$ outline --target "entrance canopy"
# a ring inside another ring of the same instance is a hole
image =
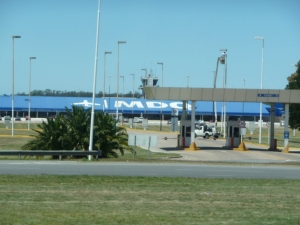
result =
[[[300,103],[300,90],[288,90],[266,89],[251,89],[213,88],[185,88],[163,87],[144,87],[144,91],[148,100],[163,100],[161,99],[169,100],[197,101],[203,101],[236,102],[253,102],[276,103]]]

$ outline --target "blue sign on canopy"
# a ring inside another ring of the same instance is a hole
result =
[[[279,94],[258,94],[258,97],[279,97]]]

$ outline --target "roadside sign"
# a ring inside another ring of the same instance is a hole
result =
[[[10,116],[6,116],[4,117],[4,121],[6,128],[7,130],[10,123],[11,117]]]
[[[245,128],[246,126],[246,125],[245,121],[241,121],[243,120],[239,121],[239,127],[241,128]]]
[[[289,139],[289,131],[284,131],[284,139]]]
[[[172,108],[171,116],[178,116],[178,109],[176,108]]]

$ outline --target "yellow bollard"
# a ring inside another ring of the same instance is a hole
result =
[[[241,142],[239,146],[237,147],[239,148],[233,148],[233,150],[242,151],[248,151],[248,149],[246,147],[244,142]]]
[[[289,153],[289,145],[287,145],[285,149],[282,151],[285,153]]]

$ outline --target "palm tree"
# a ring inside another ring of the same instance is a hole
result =
[[[66,109],[66,115],[63,120],[65,124],[67,127],[68,132],[67,133],[68,137],[70,140],[71,146],[70,146],[72,150],[88,150],[89,142],[89,134],[90,126],[89,128],[90,120],[90,109],[89,111],[85,111],[83,107],[73,106],[72,107],[72,111],[67,108]]]
[[[54,120],[49,118],[47,118],[47,122],[43,121],[42,124],[37,125],[38,129],[31,129],[38,133],[36,134],[38,135],[31,135],[36,138],[30,141],[22,147],[22,149],[27,150],[59,150],[68,149],[69,145],[69,141],[66,139],[64,139],[65,133],[67,133],[67,128],[63,122],[62,124],[62,118],[63,117],[59,116]]]
[[[31,135],[36,138],[23,145],[21,149],[32,150],[88,150],[89,143],[90,123],[90,117],[91,113],[90,110],[85,111],[83,107],[73,106],[71,110],[66,107],[66,115],[60,115],[54,119],[47,118],[47,122],[43,121],[41,125],[37,125],[39,129],[33,129],[38,135]],[[118,157],[117,150],[123,155],[125,150],[133,151],[132,149],[128,144],[128,135],[126,129],[117,125],[116,121],[109,115],[102,112],[96,112],[95,115],[94,128],[93,149],[102,150],[102,157],[110,157],[108,156]]]
[[[94,131],[94,141],[96,149],[101,150],[102,150],[102,157],[110,157],[108,156],[118,157],[118,154],[114,151],[119,150],[122,155],[124,155],[124,150],[127,150],[132,151],[132,149],[128,144],[128,135],[126,129],[122,127],[117,126],[117,122],[109,115],[102,112],[100,112],[95,114]]]

